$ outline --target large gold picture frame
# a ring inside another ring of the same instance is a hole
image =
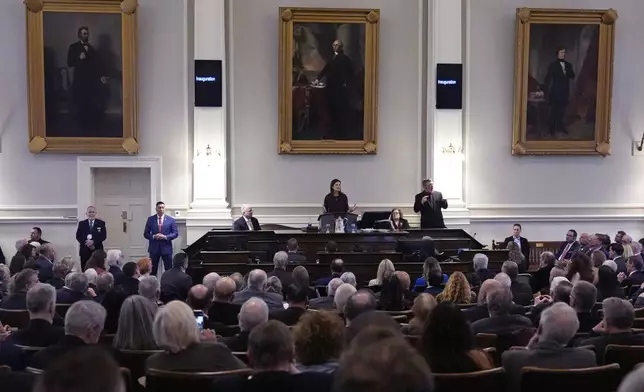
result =
[[[615,25],[618,16],[616,10],[548,9],[518,8],[516,14],[516,38],[515,83],[512,155],[598,155],[605,156],[610,154],[610,122]]]
[[[278,117],[279,136],[278,149],[279,154],[375,154],[377,150],[378,106],[378,58],[380,13],[378,9],[297,8],[281,7],[279,11],[279,67],[278,96],[279,100]]]
[[[29,127],[29,150],[33,153],[47,152],[62,153],[121,153],[134,154],[139,152],[137,112],[136,45],[136,20],[137,0],[25,0],[28,33],[27,48]],[[81,38],[85,33],[90,38]],[[91,58],[91,67],[86,65]],[[75,61],[86,61],[82,65]]]

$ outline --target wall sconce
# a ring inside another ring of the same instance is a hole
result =
[[[462,147],[458,147],[454,146],[451,142],[449,145],[445,147],[442,148],[442,154],[447,157],[462,160],[464,159],[464,156]]]
[[[201,150],[197,149],[195,159],[194,157],[193,163],[202,167],[210,167],[218,163],[223,162],[224,158],[223,158],[220,150],[215,150],[213,154],[212,148],[208,144],[205,150],[205,154],[201,154]]]

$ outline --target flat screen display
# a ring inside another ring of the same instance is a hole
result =
[[[462,109],[462,64],[437,64],[436,99],[436,109]]]
[[[222,87],[223,83],[222,76],[222,60],[195,60],[195,107],[222,107]]]

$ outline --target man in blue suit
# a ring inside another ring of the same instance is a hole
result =
[[[165,205],[162,201],[156,202],[156,214],[148,218],[146,224],[144,232],[144,236],[149,242],[148,252],[153,264],[151,274],[152,276],[156,276],[158,268],[159,259],[163,259],[164,272],[172,268],[172,258],[173,250],[171,241],[177,238],[178,232],[175,219],[164,214],[165,209]]]

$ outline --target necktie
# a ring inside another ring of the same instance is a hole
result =
[[[568,244],[564,249],[564,250],[561,255],[560,254],[559,260],[564,260],[568,252],[569,251],[572,244],[573,243],[568,243]]]
[[[93,220],[90,220],[89,223],[90,233],[93,229],[94,220],[93,222]]]
[[[246,220],[249,231],[254,231],[254,228],[251,220]]]
[[[158,218],[158,233],[161,234],[162,232],[162,218],[160,215]]]

